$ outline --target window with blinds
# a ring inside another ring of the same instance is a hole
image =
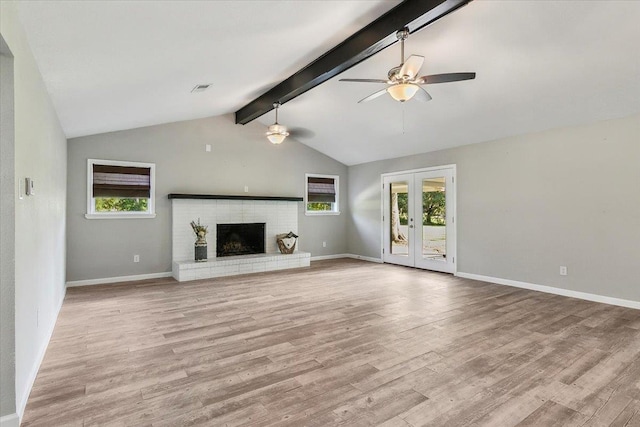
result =
[[[306,214],[339,214],[339,176],[333,175],[306,174],[305,196]]]
[[[154,216],[154,178],[155,164],[117,161],[88,159],[88,205],[87,218],[94,218],[120,216],[118,217],[145,217]]]

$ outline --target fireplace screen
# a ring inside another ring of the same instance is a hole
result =
[[[243,255],[265,253],[265,223],[243,223],[239,224],[217,224],[216,249],[218,257],[237,255]]]

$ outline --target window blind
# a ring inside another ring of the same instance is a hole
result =
[[[308,177],[307,188],[307,202],[315,202],[336,203],[336,197],[335,180],[332,178]]]
[[[151,185],[150,178],[151,169],[149,168],[103,165],[93,164],[93,197],[111,197],[134,198],[149,198]]]

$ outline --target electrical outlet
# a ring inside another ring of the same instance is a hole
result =
[[[568,274],[568,271],[566,266],[560,266],[560,275],[565,276]]]
[[[244,192],[247,193],[249,192],[249,188],[246,184],[244,187]]]
[[[140,261],[140,257],[137,253],[135,256],[134,254],[133,261],[135,263],[141,262]]]
[[[205,150],[206,152],[210,152],[212,151],[212,147],[211,144],[206,144],[205,146]]]
[[[326,248],[327,244],[326,245],[326,241],[323,241],[322,244],[323,248]]]

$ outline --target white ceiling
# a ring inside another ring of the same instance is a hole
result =
[[[394,6],[399,1],[236,1],[190,1],[162,0],[88,1],[31,0],[19,2],[20,16],[36,59],[68,138],[91,134],[229,113],[235,111],[316,58]],[[194,86],[202,83],[214,83],[206,92],[195,94],[189,92]]]
[[[395,45],[328,82],[283,105],[279,121],[293,128],[306,128],[311,136],[297,138],[302,142],[348,165],[425,152],[541,130],[640,113],[640,58],[637,47],[640,36],[640,1],[476,1],[408,38],[407,52],[427,57],[421,74],[467,71],[477,71],[477,80],[426,86],[434,100],[424,104],[413,100],[401,105],[386,96],[361,105],[355,102],[377,89],[377,85],[338,82],[338,78],[385,78],[388,69],[399,64],[399,46]],[[33,50],[68,138],[78,136],[233,112],[398,3],[394,1],[355,1],[234,1],[224,2],[154,1],[141,2],[103,1],[22,1],[21,15]],[[196,95],[188,92],[197,83],[215,83],[208,91]],[[273,122],[273,112],[258,119],[265,125]]]

